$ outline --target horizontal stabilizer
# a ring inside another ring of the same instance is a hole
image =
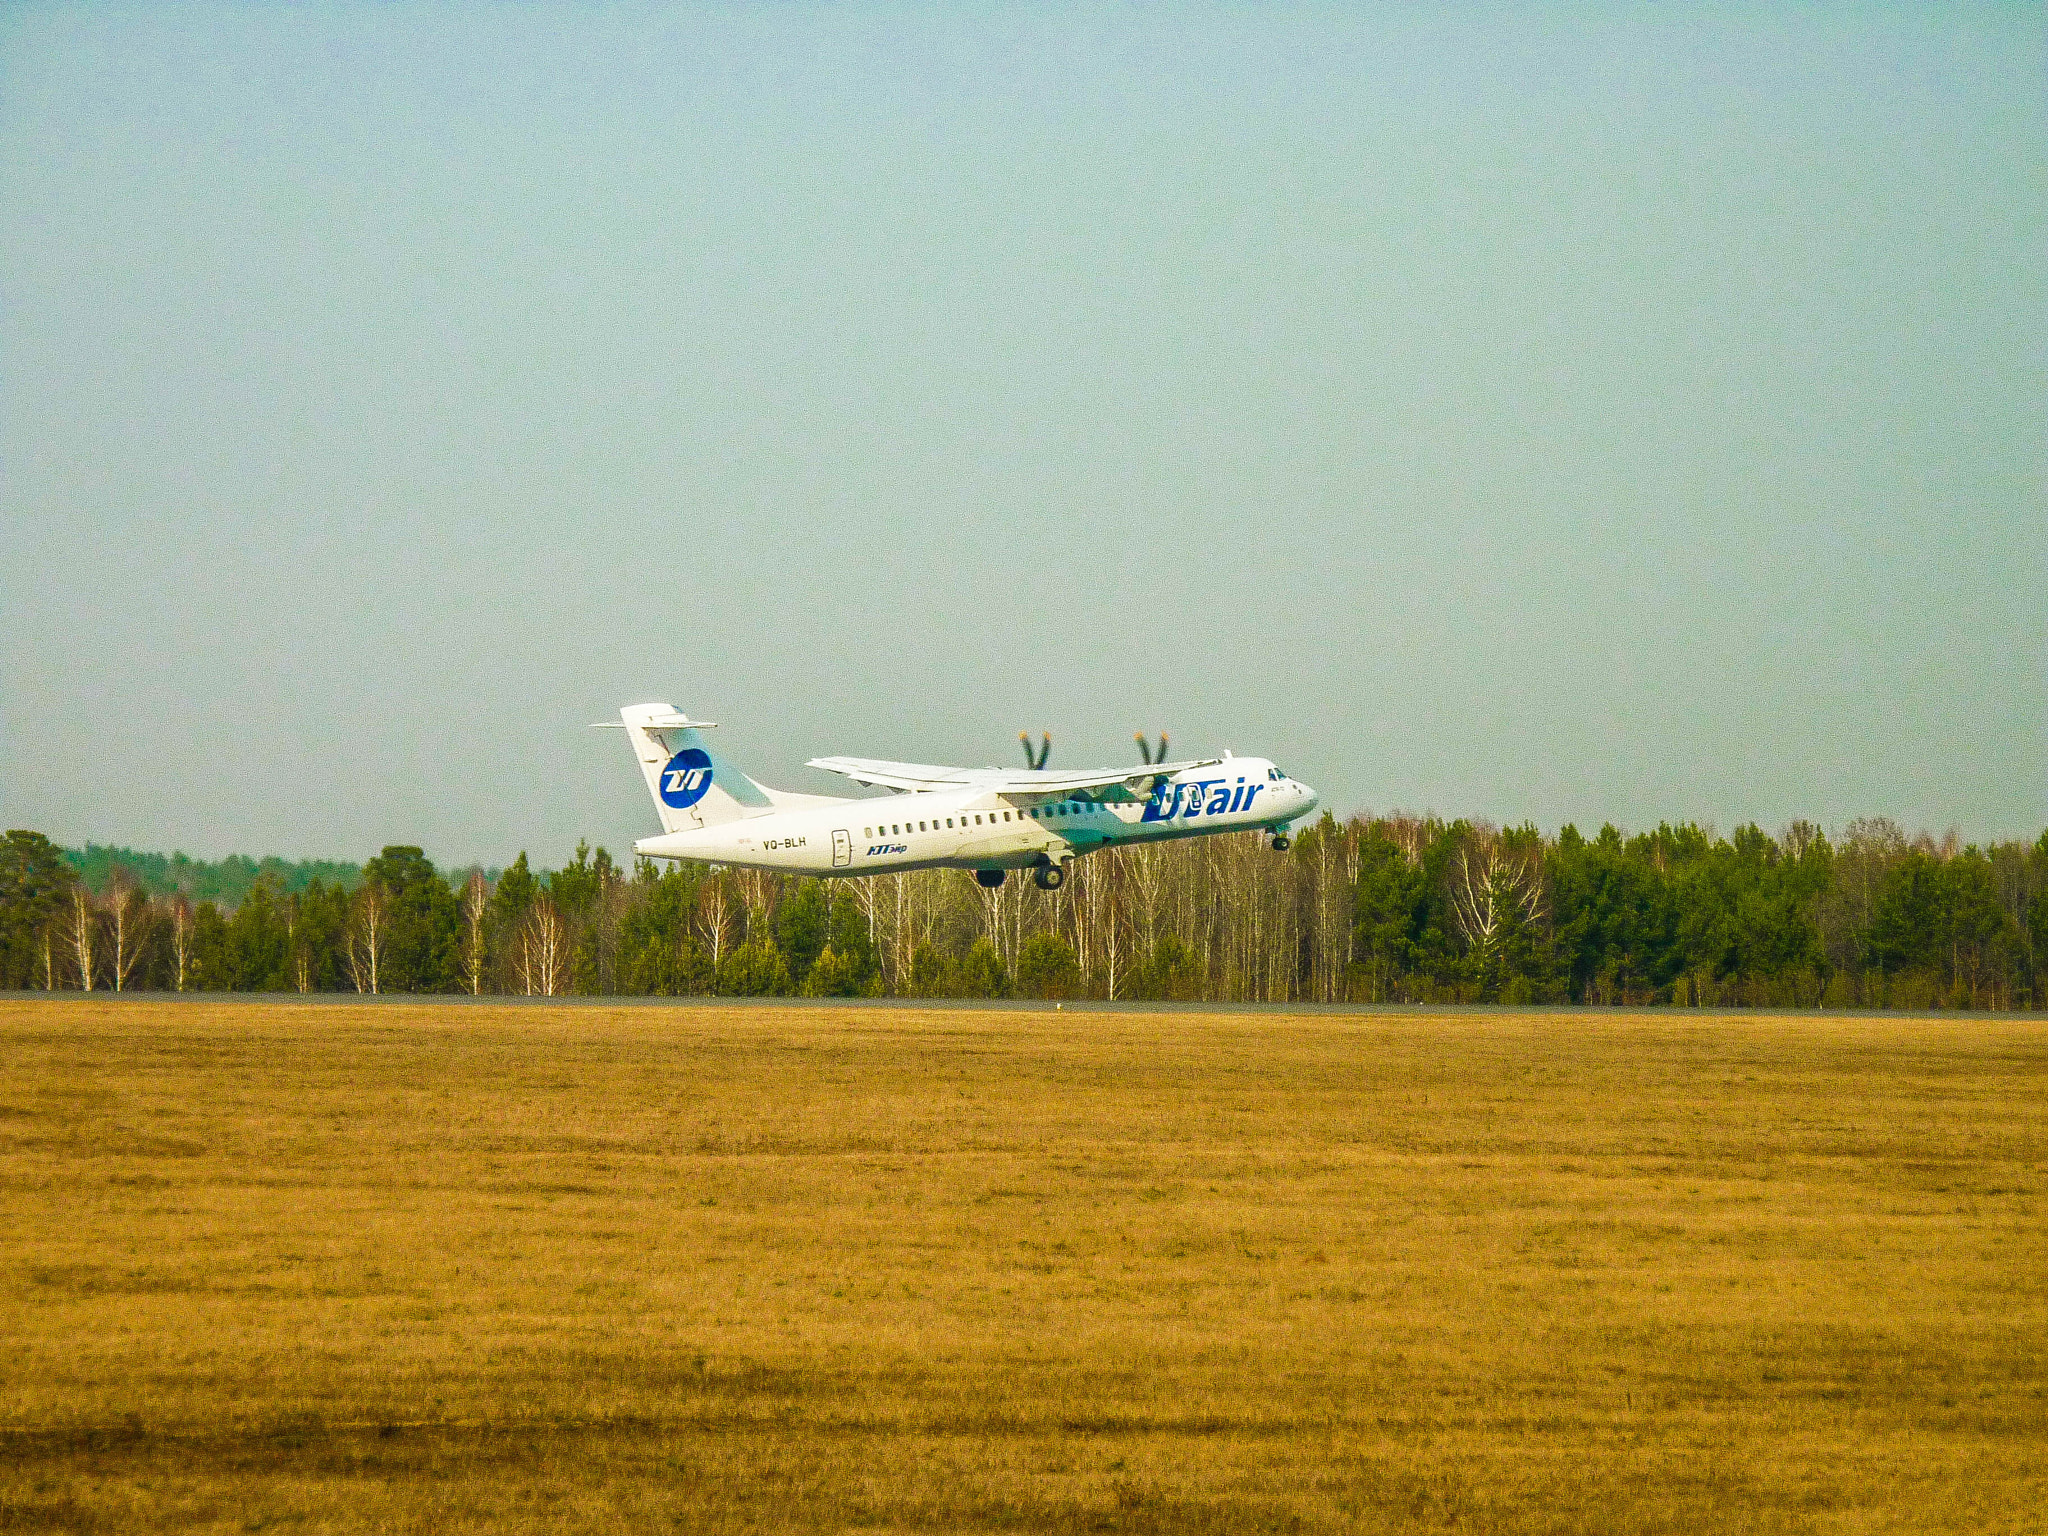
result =
[[[634,720],[633,724],[650,731],[716,728],[717,722],[693,720],[680,713],[671,712]],[[598,729],[628,729],[628,724],[623,720],[594,722],[589,728]]]

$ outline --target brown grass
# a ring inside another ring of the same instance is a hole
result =
[[[778,1009],[0,1003],[0,1530],[568,1530],[1769,1532],[2048,1530],[2048,1026],[2015,1020],[1555,1015],[1307,1017]]]

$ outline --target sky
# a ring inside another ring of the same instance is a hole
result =
[[[1051,731],[1054,767],[1135,762],[1132,732],[1170,730],[1177,753],[1270,755],[1344,813],[1399,810],[1582,827],[1880,817],[1984,840],[2048,826],[2048,22],[2041,7],[1405,7],[354,5],[16,6],[0,11],[0,824],[139,849],[357,859],[399,841],[447,863],[560,862],[583,836],[619,851],[659,829],[622,737],[584,727],[654,699],[719,722],[722,751],[773,786],[832,793],[818,754],[1023,765],[1017,730]]]

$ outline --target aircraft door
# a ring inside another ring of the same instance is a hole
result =
[[[833,832],[833,854],[832,863],[835,868],[849,866],[852,861],[850,830],[838,829]]]

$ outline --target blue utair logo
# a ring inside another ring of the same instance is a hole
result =
[[[1248,809],[1254,796],[1267,786],[1257,783],[1246,785],[1241,778],[1234,786],[1221,778],[1196,782],[1157,782],[1140,820],[1147,823],[1174,819],[1239,812]]]
[[[675,754],[661,770],[658,793],[663,803],[672,808],[683,809],[695,805],[709,789],[713,776],[711,760],[706,752],[697,748],[688,748]]]

